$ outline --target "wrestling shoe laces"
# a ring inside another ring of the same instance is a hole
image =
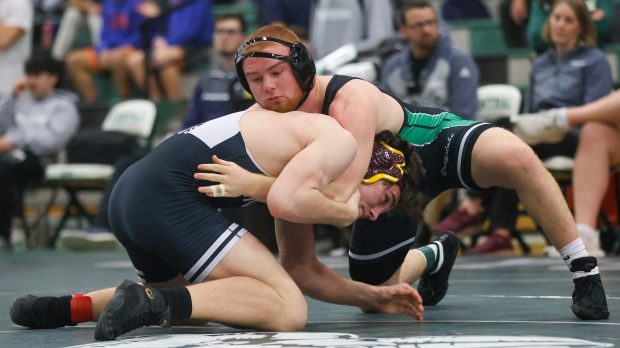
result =
[[[573,279],[575,286],[572,296],[573,302],[571,309],[576,316],[583,320],[596,320],[607,319],[609,316],[605,293],[600,276],[600,274],[595,274]],[[597,266],[597,259],[591,256],[574,259],[571,263],[570,272],[582,271],[580,272],[589,272]]]
[[[438,250],[437,255],[437,264],[436,268],[423,276],[420,280],[417,289],[423,300],[423,305],[427,306],[436,304],[441,301],[447,292],[449,276],[455,262],[457,256],[459,244],[459,239],[453,232],[445,232],[436,240],[431,243],[436,245]]]
[[[171,327],[171,313],[170,309],[161,293],[156,289],[150,287],[146,287],[129,280],[125,280],[116,290],[111,301],[106,306],[97,323],[94,335],[96,340],[111,340],[125,333],[144,326],[154,325],[158,325],[162,327]]]

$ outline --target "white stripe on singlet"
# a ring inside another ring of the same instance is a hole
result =
[[[350,251],[349,252],[349,256],[354,259],[363,261],[365,260],[369,260],[379,258],[392,252],[395,250],[399,249],[405,245],[408,244],[412,243],[415,238],[415,236],[385,250],[377,253],[366,255],[362,255],[356,254]]]
[[[240,226],[234,222],[227,229],[209,248],[203,255],[184,276],[185,279],[190,280],[210,258],[212,258],[224,242],[230,238],[231,234],[237,235],[228,241],[228,242],[210,262],[207,267],[203,270],[193,282],[194,283],[201,283],[218,264],[221,260],[236,243],[246,231],[244,228],[240,228],[236,233],[235,230]]]
[[[466,134],[463,137],[459,146],[459,150],[457,164],[457,174],[460,181],[466,189],[473,190],[473,189],[466,184],[463,178],[462,173],[462,160],[464,149],[464,147],[466,143],[468,138],[474,129],[478,128],[480,126],[488,124],[486,123],[481,123],[474,126],[467,130]]]

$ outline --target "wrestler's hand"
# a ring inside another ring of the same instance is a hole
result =
[[[200,164],[197,170],[206,171],[210,173],[195,173],[194,178],[198,180],[203,180],[223,184],[225,189],[223,191],[219,185],[203,186],[199,187],[198,191],[205,194],[210,197],[237,197],[243,195],[249,195],[250,191],[250,185],[252,181],[252,173],[239,166],[236,163],[220,159],[215,155],[212,157],[213,163],[207,164]]]
[[[345,204],[346,206],[345,211],[346,215],[345,215],[340,223],[335,226],[343,228],[350,225],[359,218],[360,214],[360,210],[359,206],[360,196],[359,190],[356,190],[349,198]]]
[[[422,320],[423,318],[422,314],[424,310],[421,297],[416,289],[405,283],[403,283],[394,285],[377,287],[376,297],[372,306],[368,308],[362,308],[363,311],[368,312],[380,312],[400,314],[405,314],[413,317],[418,320]]]

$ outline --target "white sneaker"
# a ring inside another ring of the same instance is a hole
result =
[[[565,136],[568,130],[559,127],[554,120],[560,109],[551,109],[549,110],[537,113],[519,115],[511,118],[511,122],[513,123],[513,133],[530,145],[535,145],[541,143],[556,143],[562,140]]]
[[[113,233],[106,230],[90,228],[86,230],[72,230],[68,229],[61,232],[60,239],[60,244],[69,250],[78,251],[112,250],[118,246],[117,240]]]

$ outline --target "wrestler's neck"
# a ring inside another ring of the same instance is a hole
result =
[[[304,102],[297,110],[306,112],[315,113],[320,113],[322,109],[325,93],[326,87],[328,83],[332,76],[316,76],[314,85],[308,96]]]

